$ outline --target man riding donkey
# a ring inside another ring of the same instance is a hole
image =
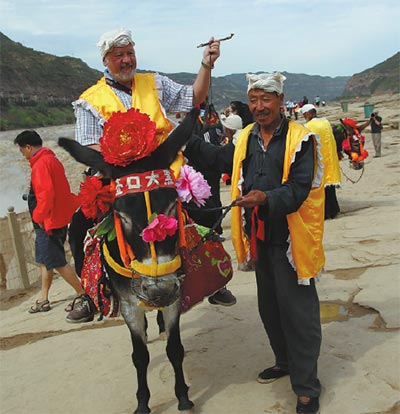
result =
[[[135,108],[148,115],[156,124],[157,131],[162,131],[164,140],[173,127],[166,115],[166,111],[173,112],[189,112],[193,105],[202,103],[206,99],[211,77],[211,69],[220,55],[219,42],[212,37],[204,49],[200,68],[193,85],[181,85],[164,76],[154,73],[136,73],[137,61],[131,31],[124,29],[118,29],[104,34],[100,39],[98,44],[105,69],[103,77],[93,86],[82,93],[78,100],[73,103],[76,119],[75,139],[81,144],[100,151],[99,141],[103,134],[104,123],[116,112],[125,112],[131,108]],[[84,259],[83,244],[88,229],[94,225],[97,219],[85,217],[80,209],[73,217],[70,228],[70,239],[71,249],[74,257],[77,274],[81,275]],[[95,309],[76,303],[68,309],[67,322],[82,322],[92,319]],[[182,154],[171,167],[174,171],[178,171],[183,159]],[[97,171],[89,169],[87,175],[97,175]]]

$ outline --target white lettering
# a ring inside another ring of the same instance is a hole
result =
[[[147,187],[149,187],[154,184],[159,185],[159,180],[158,182],[159,174],[156,174],[153,170],[150,175],[145,177],[148,180]]]
[[[128,177],[127,178],[127,188],[130,189],[140,189],[141,185],[140,181],[140,177],[138,176],[130,176]]]
[[[123,185],[120,181],[119,177],[118,179],[115,180],[115,195],[118,196],[123,194],[123,193],[122,189]]]
[[[171,175],[171,171],[169,170],[163,170],[165,175],[165,185],[169,186],[174,184],[174,181]]]

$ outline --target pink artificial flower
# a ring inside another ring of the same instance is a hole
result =
[[[142,231],[142,239],[146,242],[163,241],[167,236],[171,236],[175,234],[178,227],[178,223],[176,218],[172,217],[168,217],[163,214],[158,214],[160,215],[156,215],[149,225]]]
[[[180,170],[180,177],[177,181],[176,184],[178,195],[181,201],[187,203],[192,200],[199,207],[204,206],[205,200],[211,196],[211,189],[204,177],[200,172],[198,172],[192,167],[188,165],[183,165]]]

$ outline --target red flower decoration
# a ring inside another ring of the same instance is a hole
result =
[[[143,230],[142,235],[142,239],[146,242],[163,241],[167,236],[171,236],[175,234],[178,227],[178,223],[176,218],[172,217],[168,217],[163,214],[158,214],[160,215],[156,215],[149,225]]]
[[[85,217],[95,219],[100,217],[110,209],[114,202],[115,195],[110,190],[110,185],[103,186],[103,184],[99,178],[95,176],[88,176],[84,182],[80,186],[79,198],[81,206],[81,209]]]
[[[119,166],[126,166],[134,161],[147,156],[157,148],[160,142],[156,136],[156,123],[152,121],[148,115],[140,112],[139,110],[132,108],[125,112],[115,112],[104,125],[103,135],[100,139],[100,150],[106,162]]]

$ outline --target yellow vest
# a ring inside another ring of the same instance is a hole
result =
[[[150,119],[156,123],[157,130],[163,130],[164,140],[173,128],[172,124],[164,114],[160,103],[153,73],[141,74],[135,73],[132,93],[132,107],[138,109],[143,113],[149,115]],[[123,112],[127,111],[121,101],[110,86],[106,82],[105,77],[102,77],[96,84],[89,88],[81,94],[80,98],[89,103],[91,107],[95,109],[100,116],[107,120],[110,118],[113,113],[118,111]],[[179,169],[184,161],[182,153],[180,151],[171,168],[174,171],[176,178],[179,174]]]
[[[325,257],[322,243],[324,224],[324,188],[322,180],[322,166],[316,148],[315,159],[315,170],[312,188],[307,198],[297,211],[287,215],[290,238],[289,248],[287,254],[289,260],[297,274],[299,280],[309,279],[318,276],[323,269],[325,262]],[[294,121],[290,121],[286,141],[286,148],[284,158],[282,184],[288,180],[291,165],[294,161],[295,155],[304,140],[312,139],[308,130]],[[231,201],[235,200],[237,196],[241,196],[242,162],[246,156],[247,144],[250,133],[254,123],[244,128],[238,137],[235,148],[231,186]],[[239,265],[245,262],[248,257],[249,247],[249,242],[245,236],[242,216],[243,212],[241,208],[235,206],[232,210],[232,241],[238,260]]]
[[[322,161],[324,168],[324,185],[339,185],[341,181],[341,175],[337,150],[336,143],[330,123],[327,119],[322,119],[314,118],[305,124],[310,131],[319,135],[321,142]]]

